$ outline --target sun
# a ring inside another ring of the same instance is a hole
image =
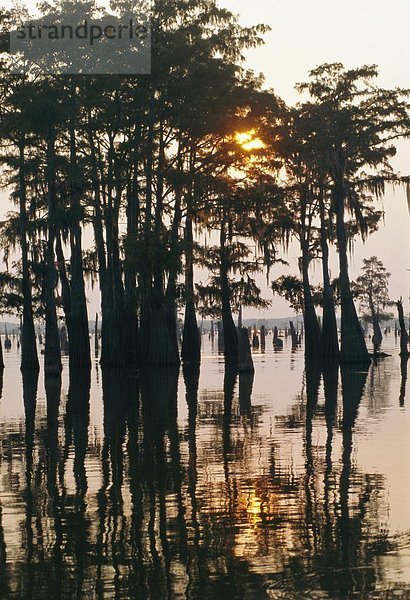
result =
[[[235,135],[235,140],[244,150],[249,151],[265,148],[266,144],[258,137],[254,137],[256,132],[254,128],[245,132],[237,132]]]

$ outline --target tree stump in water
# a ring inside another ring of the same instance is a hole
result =
[[[409,337],[406,330],[403,307],[402,299],[397,301],[397,306],[399,318],[400,332],[400,356],[408,356],[409,354],[408,345],[409,341]]]
[[[298,345],[298,336],[296,331],[294,327],[293,321],[289,321],[290,330],[292,342],[292,348],[296,348]]]
[[[255,349],[259,349],[259,338],[256,327],[255,325],[253,329],[252,340],[252,347]]]
[[[263,324],[260,329],[260,335],[261,349],[264,350],[265,350],[266,342],[266,329]]]
[[[280,337],[279,339],[278,330],[278,329],[275,325],[273,333],[273,346],[275,350],[279,350],[283,348],[283,341]]]

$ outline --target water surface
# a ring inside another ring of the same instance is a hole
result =
[[[66,361],[61,379],[45,383],[42,371],[37,379],[20,375],[17,342],[6,354],[0,408],[0,598],[152,598],[279,599],[410,598],[410,480],[408,462],[410,447],[410,418],[408,393],[394,335],[385,339],[385,349],[393,354],[366,370],[305,365],[301,349],[293,353],[287,341],[282,352],[275,353],[269,336],[265,352],[254,352],[255,377],[225,372],[223,360],[205,335],[201,368],[154,370],[139,379],[128,372],[102,372],[95,360],[90,379],[69,375]]]

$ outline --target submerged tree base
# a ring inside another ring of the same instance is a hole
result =
[[[238,371],[241,373],[254,373],[254,367],[248,334],[246,328],[240,327],[242,328],[238,328]]]
[[[362,329],[352,300],[347,302],[345,306],[342,304],[341,327],[341,346],[339,359],[341,363],[370,363],[370,355],[366,346]]]

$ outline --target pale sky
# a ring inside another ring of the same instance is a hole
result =
[[[264,36],[265,46],[248,51],[247,63],[255,72],[264,74],[267,86],[271,87],[288,103],[295,103],[299,99],[293,84],[307,80],[309,70],[324,62],[342,62],[348,69],[367,64],[377,64],[379,68],[379,85],[387,87],[398,87],[410,88],[410,2],[406,0],[345,0],[341,2],[321,0],[289,0],[282,2],[271,0],[222,0],[220,4],[240,15],[240,22],[245,25],[263,23],[271,26],[271,31]],[[375,254],[382,260],[391,274],[390,293],[392,299],[409,298],[409,259],[410,219],[404,190],[388,190],[384,201],[385,225],[367,241],[365,247],[358,239],[350,263],[350,275],[354,278],[359,274],[363,259]],[[403,174],[410,174],[410,143],[402,141],[393,166]],[[285,302],[275,298],[272,309],[268,311],[270,316],[278,317],[287,314]],[[294,246],[288,259],[297,273],[296,261],[298,249]],[[333,248],[332,277],[337,275],[337,257]],[[273,269],[273,277],[279,276],[283,269],[279,266]],[[320,278],[320,265],[317,264],[314,275]],[[254,317],[254,311],[246,311],[244,316]]]
[[[342,3],[319,0],[289,0],[282,2],[271,0],[221,0],[220,4],[238,14],[243,25],[262,23],[269,25],[272,31],[265,35],[266,44],[260,48],[250,50],[247,55],[247,65],[257,73],[264,73],[267,87],[271,87],[288,103],[296,103],[298,96],[294,89],[294,84],[307,79],[309,70],[324,62],[341,62],[349,68],[376,63],[380,68],[379,84],[388,87],[400,86],[410,88],[410,2],[406,0],[346,0]],[[407,299],[409,295],[409,247],[410,221],[404,190],[388,191],[384,200],[385,226],[368,240],[365,247],[358,240],[351,261],[350,273],[353,278],[359,274],[362,258],[376,254],[391,273],[390,292],[392,300],[402,296]],[[403,174],[410,174],[410,158],[409,143],[402,142],[394,162],[394,167]],[[278,317],[290,314],[285,301],[276,298],[272,307],[265,316]],[[288,258],[293,272],[297,272],[296,260],[298,249],[293,247]],[[90,319],[98,309],[98,299],[94,294],[90,294]],[[1,194],[0,216],[8,210],[7,195]],[[333,251],[333,275],[337,275],[337,257]],[[272,270],[272,277],[279,276],[284,269],[280,266]],[[252,311],[245,311],[244,317],[263,316]],[[318,263],[314,277],[320,277],[320,267]],[[265,294],[270,297],[269,291],[265,289]]]

